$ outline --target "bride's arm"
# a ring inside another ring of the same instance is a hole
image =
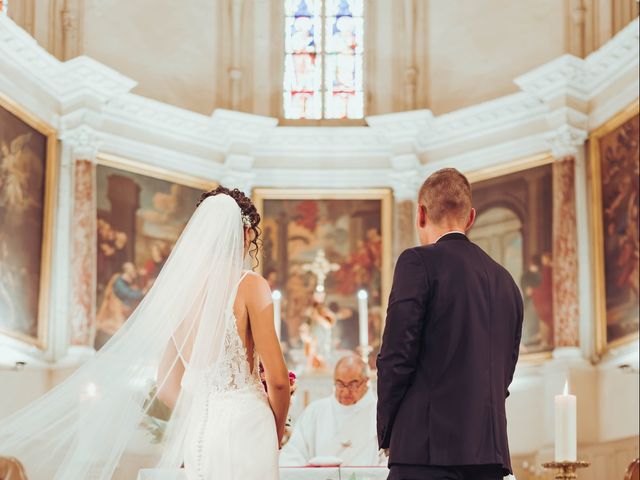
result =
[[[278,437],[280,443],[284,433],[286,420],[290,401],[290,387],[287,369],[276,333],[274,323],[274,314],[273,303],[270,288],[265,279],[257,275],[249,275],[243,283],[246,288],[246,301],[252,333],[256,348],[265,370],[269,401],[275,417]]]

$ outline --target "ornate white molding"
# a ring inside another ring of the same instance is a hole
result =
[[[551,152],[556,159],[561,159],[567,156],[574,156],[578,153],[578,149],[582,147],[588,135],[586,131],[566,125],[564,125],[549,133],[547,137]]]
[[[275,118],[250,114],[222,109],[216,109],[211,116],[212,122],[212,127],[216,134],[221,146],[227,151],[231,150],[236,151],[240,150],[246,153],[256,146],[258,140],[264,138],[264,134],[270,133],[277,126],[278,120]]]
[[[569,97],[579,102],[590,102],[608,88],[613,88],[618,80],[629,74],[637,76],[638,64],[638,19],[636,19],[598,50],[583,59],[569,55],[565,55],[525,74],[515,79],[515,83],[524,91],[546,102],[550,102],[561,97]]]
[[[402,154],[391,157],[391,163],[393,170],[389,175],[390,180],[396,200],[415,200],[419,189],[424,180],[420,173],[420,162],[418,158],[415,154]]]
[[[361,189],[392,186],[388,169],[320,168],[299,169],[283,168],[267,168],[257,167],[252,170],[255,175],[255,187],[291,188],[350,189]]]
[[[84,125],[68,131],[61,135],[60,139],[70,147],[71,156],[70,160],[86,160],[96,163],[98,152],[102,142],[100,134],[90,127]]]
[[[224,160],[231,155],[248,155],[253,157],[253,169],[301,172],[324,170],[342,172],[376,170],[376,176],[360,175],[378,186],[382,180],[396,185],[405,174],[394,166],[396,156],[414,154],[421,164],[419,169],[424,172],[445,164],[456,164],[467,170],[553,150],[554,154],[571,151],[584,135],[576,131],[588,132],[617,108],[631,101],[638,83],[638,20],[634,21],[603,47],[583,60],[567,54],[514,80],[521,92],[436,117],[428,109],[367,117],[367,127],[277,127],[277,119],[219,109],[209,116],[188,111],[130,93],[136,82],[87,57],[78,57],[62,63],[36,44],[34,39],[6,17],[0,19],[0,88],[58,128],[61,135],[83,126],[90,127],[104,140],[100,149],[192,172],[217,180],[230,175]]]
[[[417,137],[421,131],[427,129],[432,125],[434,117],[431,111],[423,109],[424,110],[418,110],[366,117],[366,122],[377,137],[395,146],[402,145],[415,145]]]
[[[255,185],[256,175],[252,168],[255,159],[252,156],[239,154],[231,154],[226,159],[224,165],[224,169],[219,182],[226,187],[231,188],[237,188],[247,194],[249,194]]]

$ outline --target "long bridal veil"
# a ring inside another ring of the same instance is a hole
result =
[[[182,387],[164,434],[156,463],[164,467],[179,467],[182,462],[182,449],[190,408],[202,375],[215,363],[224,345],[225,314],[242,271],[244,242],[244,232],[240,209],[232,198],[226,195],[217,195],[205,199],[195,211],[150,291],[113,338],[89,361],[83,365],[65,381],[27,407],[0,422],[0,454],[17,457],[24,465],[30,480],[50,480],[111,479],[153,403],[156,393],[167,380],[168,375],[158,375],[159,364],[167,361],[165,351],[177,352],[168,360],[173,368],[181,361],[179,353],[188,359],[188,367],[182,379]],[[173,341],[178,348],[168,349]]]

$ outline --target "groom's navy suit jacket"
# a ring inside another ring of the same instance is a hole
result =
[[[508,272],[462,234],[450,233],[432,245],[408,249],[401,254],[396,266],[381,349],[377,359],[378,377],[377,429],[380,448],[389,448],[389,465],[429,465],[452,466],[498,464],[511,473],[505,404],[518,356],[522,328],[523,308],[521,293]]]

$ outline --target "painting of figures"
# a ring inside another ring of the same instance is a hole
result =
[[[391,193],[387,190],[343,193],[327,191],[316,192],[259,189],[254,192],[254,198],[262,214],[263,246],[260,258],[260,268],[273,289],[282,293],[281,339],[293,364],[311,362],[316,366],[329,365],[340,351],[357,349],[359,343],[359,319],[358,292],[364,289],[368,298],[368,340],[375,353],[379,347],[390,278],[390,211]],[[319,274],[315,268],[319,262],[328,265],[324,274]]]
[[[97,166],[97,302],[95,348],[99,349],[123,324],[150,288],[194,210],[202,191],[209,188],[205,183],[199,188],[156,177],[151,173],[130,170],[117,165],[103,163]]]
[[[552,223],[553,202],[552,198],[552,165],[544,165],[514,173],[473,183],[472,188],[473,202],[477,212],[477,219],[470,233],[470,238],[507,269],[521,289],[524,302],[524,320],[521,353],[538,353],[552,350],[554,345],[553,278]]]
[[[41,347],[45,347],[46,321],[46,296],[49,286],[48,275],[50,259],[50,241],[51,201],[54,170],[55,133],[48,127],[21,110],[7,100],[0,97],[0,332]]]
[[[591,153],[593,189],[597,194],[595,205],[596,246],[599,271],[596,279],[599,285],[598,295],[600,303],[601,347],[616,345],[637,337],[639,328],[638,310],[639,306],[639,228],[638,213],[640,164],[639,159],[640,123],[637,104],[597,132],[592,139]]]

